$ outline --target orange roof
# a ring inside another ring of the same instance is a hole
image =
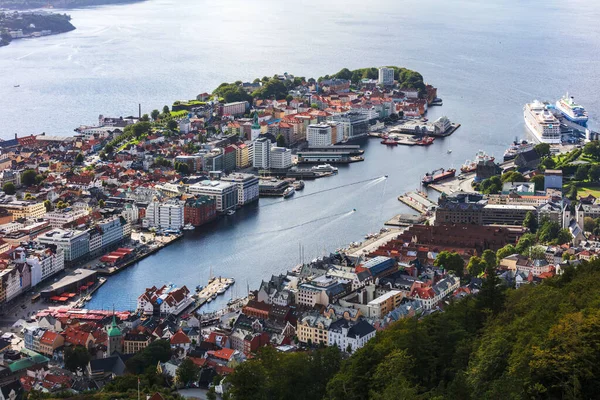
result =
[[[207,351],[207,354],[214,356],[214,357],[219,358],[225,360],[230,360],[234,353],[234,349],[222,348],[224,349],[213,351]]]
[[[171,337],[170,342],[173,345],[186,344],[191,343],[191,341],[187,335],[180,329],[179,331],[178,331]]]
[[[50,345],[52,345],[56,339],[59,335],[58,333],[51,331],[46,331],[42,336],[40,339],[40,343]]]

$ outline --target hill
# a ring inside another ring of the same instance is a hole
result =
[[[35,9],[42,8],[77,8],[102,5],[131,3],[143,0],[0,0],[0,8],[15,10]]]
[[[302,398],[337,400],[370,399],[574,399],[596,398],[600,385],[600,290],[600,261],[592,261],[575,269],[568,267],[562,276],[551,279],[538,286],[527,285],[517,290],[502,288],[494,276],[486,278],[480,295],[450,304],[445,311],[425,317],[401,320],[387,330],[380,333],[364,347],[346,360],[339,362],[339,351],[321,348],[308,355],[302,353],[289,355],[275,354],[269,350],[255,359],[242,364],[230,378],[233,397],[237,399]],[[329,370],[322,367],[318,361],[328,358]]]

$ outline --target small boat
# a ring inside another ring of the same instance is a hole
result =
[[[211,297],[212,300],[215,300],[217,298],[217,294],[215,292]]]
[[[449,148],[447,151],[447,154],[451,154],[452,152],[451,148],[450,150]]]
[[[191,223],[187,223],[189,224],[184,225],[183,230],[194,230],[195,228]]]
[[[220,287],[222,288],[218,289],[217,294],[224,294],[227,288],[225,287]]]
[[[288,198],[292,196],[295,192],[295,190],[293,186],[289,186],[291,187],[286,188],[284,192],[283,193],[283,198]]]
[[[329,164],[322,164],[312,167],[312,171],[317,172],[325,172],[336,173],[338,170],[338,168],[334,167]]]
[[[428,146],[434,143],[434,138],[426,136],[420,140],[416,142],[417,145],[424,146]]]
[[[21,86],[19,85],[14,85],[15,88],[19,88]]]
[[[305,186],[305,185],[304,181],[300,180],[294,182],[293,185],[296,191],[302,190]]]
[[[235,214],[235,210],[228,210],[226,214],[229,216],[231,216]]]
[[[212,297],[208,297],[206,300],[207,303],[211,302],[213,300]]]

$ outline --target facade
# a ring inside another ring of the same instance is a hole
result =
[[[332,144],[332,126],[323,122],[322,124],[312,124],[307,127],[307,136],[308,146],[310,147],[327,146]]]
[[[242,173],[236,173],[222,178],[221,180],[227,182],[235,183],[238,188],[238,206],[242,206],[252,202],[258,200],[259,196],[259,179],[255,175]]]
[[[528,212],[532,212],[537,217],[537,207],[530,205],[518,205],[496,204],[489,204],[483,207],[482,223],[485,225],[513,225],[522,226],[524,220]]]
[[[380,67],[378,73],[378,84],[386,86],[390,86],[394,84],[394,71],[392,68],[384,67]]]
[[[291,167],[292,163],[291,150],[287,148],[283,147],[271,147],[270,152],[270,168],[275,169],[286,169]]]
[[[193,225],[194,226],[200,226],[215,219],[217,214],[215,197],[204,196],[200,195],[186,200],[184,208],[184,223]]]
[[[127,333],[124,337],[123,344],[123,354],[134,354],[139,352],[145,348],[150,344],[150,337],[144,334]]]
[[[236,116],[245,114],[250,104],[246,101],[240,101],[242,102],[237,102],[227,103],[219,106],[219,115],[231,115]]]
[[[364,320],[361,320],[357,322],[349,321],[342,318],[332,323],[329,328],[328,335],[328,346],[336,346],[343,351],[350,350],[350,353],[354,353],[358,349],[363,347],[370,339],[374,338],[376,334],[376,330],[371,324]]]
[[[216,208],[218,212],[225,212],[236,208],[238,204],[238,188],[237,184],[231,182],[215,181],[201,181],[203,182],[188,186],[189,194],[210,196],[214,198],[216,202]]]
[[[46,213],[46,208],[42,202],[37,203],[30,201],[15,201],[17,200],[7,203],[0,203],[0,208],[3,208],[10,212],[15,220],[22,218],[26,219],[29,218],[33,219],[42,218]]]
[[[61,228],[66,225],[75,221],[79,218],[86,216],[89,212],[85,209],[76,209],[68,208],[61,210],[55,210],[51,212],[46,213],[43,218],[48,221],[52,228]]]
[[[369,131],[369,118],[363,113],[352,111],[337,115],[331,116],[330,120],[338,123],[337,138],[338,142],[345,140],[350,140],[367,136]]]
[[[547,169],[544,173],[544,191],[550,188],[562,190],[563,184],[563,177],[562,170],[553,170]]]
[[[70,230],[54,229],[37,237],[37,239],[40,243],[50,245],[55,245],[57,249],[61,249],[64,253],[64,258],[67,263],[81,259],[89,254],[89,233],[86,231]]]
[[[248,167],[251,163],[252,160],[250,159],[249,154],[249,146],[244,143],[235,146],[236,150],[236,168],[240,169]]]
[[[176,199],[170,199],[166,202],[162,203],[155,201],[149,204],[146,210],[146,219],[148,226],[155,227],[162,229],[167,229],[180,230],[184,225],[184,202]]]
[[[271,144],[270,140],[266,137],[259,137],[253,141],[253,160],[252,164],[254,168],[259,169],[270,169],[270,154]]]
[[[329,342],[329,328],[332,322],[332,320],[318,314],[314,315],[310,314],[299,320],[297,324],[297,334],[299,342],[317,345],[318,344],[327,345]]]
[[[124,236],[123,224],[119,216],[116,216],[99,221],[97,225],[101,232],[102,248],[106,249],[112,246],[121,242]]]

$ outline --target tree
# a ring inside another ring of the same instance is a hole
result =
[[[38,185],[42,183],[46,178],[45,176],[41,174],[37,174],[35,178],[35,184]]]
[[[334,77],[340,79],[351,80],[351,79],[353,75],[352,70],[351,72],[348,68],[344,68],[334,75]]]
[[[78,164],[82,164],[84,160],[84,156],[81,152],[79,153],[78,153],[75,159],[75,163]]]
[[[101,151],[100,150],[99,157],[102,161],[106,161],[107,160],[107,156],[105,151]]]
[[[482,260],[485,262],[486,266],[490,266],[495,268],[497,265],[497,259],[496,255],[492,250],[488,249],[482,253]]]
[[[594,232],[594,231],[596,228],[596,222],[593,218],[589,217],[585,217],[584,220],[584,231],[589,232]]]
[[[498,265],[502,259],[518,252],[514,245],[510,244],[508,244],[496,252],[496,259]]]
[[[286,97],[286,101],[288,102],[288,104],[295,98],[291,95],[287,95]]]
[[[596,160],[600,159],[600,142],[596,140],[592,141],[591,141],[585,145],[583,149],[583,153],[587,155]]]
[[[160,114],[160,111],[157,109],[153,109],[150,115],[152,119],[152,120],[156,121],[158,118]]]
[[[26,186],[30,186],[34,184],[35,183],[35,179],[37,174],[35,170],[31,169],[28,169],[22,173],[21,179],[22,183]]]
[[[523,226],[529,229],[531,233],[536,233],[538,226],[538,222],[536,216],[530,211],[528,211],[525,217],[523,222]]]
[[[545,243],[549,243],[556,239],[557,239],[559,232],[561,228],[558,222],[546,220],[539,228],[538,235],[540,242]]]
[[[575,180],[582,181],[586,179],[588,175],[589,166],[587,165],[579,165],[577,168],[577,169],[574,176]]]
[[[11,182],[8,182],[3,185],[3,190],[6,195],[13,195],[16,193],[16,189],[15,185]]]
[[[104,208],[105,206],[105,201],[102,199],[101,198],[98,202],[98,206],[101,208]]]
[[[536,175],[531,178],[529,182],[534,183],[535,187],[534,190],[538,191],[542,191],[544,190],[545,176],[540,174],[541,175]]]
[[[50,201],[49,200],[45,200],[43,203],[45,207],[47,212],[50,212],[52,209],[52,205]]]
[[[551,157],[546,157],[541,163],[542,166],[546,169],[552,169],[556,167],[556,164],[553,158]]]
[[[592,165],[589,170],[588,173],[588,178],[590,181],[595,183],[596,182],[599,180],[600,180],[600,165]]]
[[[189,358],[185,358],[178,367],[176,371],[176,377],[178,382],[184,385],[187,385],[192,382],[197,380],[199,373],[199,369],[193,361]]]
[[[169,115],[170,113],[170,111],[169,106],[165,105],[163,108],[162,112],[164,113],[162,114]]]
[[[520,172],[516,171],[511,171],[502,175],[502,179],[501,179],[503,183],[510,182],[512,183],[517,182],[526,182],[525,178]]]
[[[318,109],[319,107],[317,103],[311,103],[311,108],[314,109]]]
[[[469,261],[467,268],[468,271],[471,276],[476,277],[480,275],[485,269],[486,267],[486,263],[480,257],[476,256],[472,256]]]
[[[499,193],[502,189],[502,181],[499,176],[493,176],[483,180],[480,185],[480,191],[484,194],[495,194]]]
[[[462,277],[464,274],[464,261],[458,253],[445,251],[441,251],[437,256],[434,262],[434,266],[442,268],[446,271],[454,271],[457,276]]]
[[[167,123],[167,128],[172,131],[175,131],[177,129],[178,125],[176,121],[171,119]]]
[[[171,349],[169,341],[160,339],[151,343],[141,351],[137,353],[131,358],[127,360],[126,365],[129,372],[135,374],[143,373],[148,367],[156,367],[158,362],[165,362],[171,358]]]
[[[114,146],[109,143],[109,144],[106,145],[104,149],[106,153],[112,153],[114,150]]]
[[[482,283],[481,289],[476,299],[477,305],[479,309],[489,310],[494,315],[501,311],[504,303],[505,296],[504,289],[499,278],[496,274],[495,269],[491,267],[487,267],[485,271],[485,277]]]
[[[555,240],[556,243],[560,245],[561,244],[569,243],[573,238],[572,234],[571,233],[568,229],[564,228],[562,228],[559,232]]]
[[[518,253],[522,254],[526,254],[526,253],[529,248],[530,247],[536,243],[536,237],[534,234],[528,233],[523,235],[522,235],[517,244],[516,249]]]
[[[546,143],[538,143],[534,148],[534,149],[541,158],[545,157],[549,155],[550,155],[550,145]]]
[[[76,346],[74,347],[68,347],[65,349],[64,356],[65,367],[71,371],[76,372],[80,368],[84,371],[91,359],[90,354],[86,348],[82,346]]]
[[[545,260],[546,250],[544,246],[541,246],[537,245],[535,246],[531,246],[529,249],[527,256],[531,258],[533,260]]]
[[[286,142],[285,137],[281,134],[279,134],[276,138],[276,142],[278,147],[286,147]]]
[[[566,195],[568,199],[573,200],[577,200],[578,189],[576,185],[577,184],[571,183],[568,190]]]
[[[148,122],[150,119],[149,115],[147,114],[143,114],[141,118],[141,121]]]

